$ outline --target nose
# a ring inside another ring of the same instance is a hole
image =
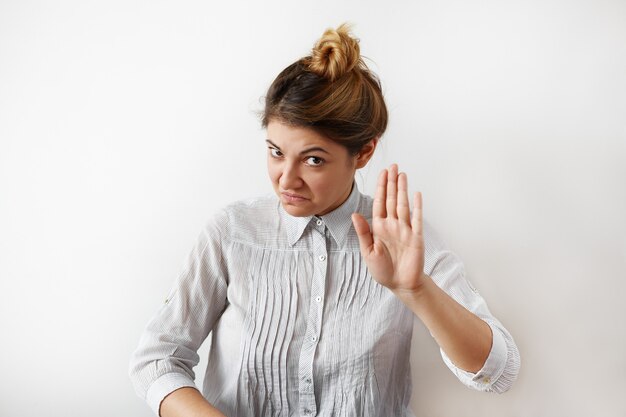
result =
[[[279,182],[280,188],[283,190],[296,190],[301,187],[302,183],[297,167],[292,164],[285,163],[282,168],[282,171],[280,175]]]

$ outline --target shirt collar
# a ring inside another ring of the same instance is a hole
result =
[[[356,181],[353,181],[351,192],[347,199],[338,207],[332,211],[322,216],[313,216],[299,217],[293,216],[286,212],[279,200],[279,210],[282,218],[285,222],[287,227],[287,233],[289,245],[292,246],[299,240],[307,226],[312,222],[318,219],[322,219],[338,246],[342,246],[352,225],[351,215],[358,209],[360,193]]]

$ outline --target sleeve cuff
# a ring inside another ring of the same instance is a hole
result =
[[[469,372],[457,367],[452,362],[441,349],[441,353],[444,361],[448,366],[464,384],[482,391],[487,391],[491,390],[491,386],[499,379],[503,372],[507,361],[507,346],[503,334],[492,324],[487,322],[492,331],[492,346],[489,354],[482,368],[476,373]]]
[[[175,372],[171,372],[163,375],[154,381],[149,388],[146,395],[146,401],[149,406],[157,416],[160,416],[160,406],[162,401],[167,395],[176,390],[183,387],[191,387],[196,388],[194,381],[185,374]]]
[[[494,326],[490,323],[488,323],[491,328],[493,337],[492,346],[491,350],[482,368],[473,376],[472,380],[477,383],[489,385],[489,386],[499,378],[504,370],[507,358],[507,348],[505,339],[501,332]]]

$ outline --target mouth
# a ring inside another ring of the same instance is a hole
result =
[[[288,193],[284,192],[281,192],[281,194],[286,201],[291,202],[300,202],[308,200],[308,199],[302,196],[295,194]]]

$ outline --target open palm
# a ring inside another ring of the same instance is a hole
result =
[[[420,288],[424,280],[424,245],[422,229],[422,200],[420,191],[414,194],[414,209],[411,215],[408,197],[407,177],[405,173],[398,174],[398,164],[392,164],[389,170],[383,169],[378,178],[376,193],[374,198],[371,231],[368,223],[363,216],[357,213],[353,213],[352,220],[359,239],[360,251],[372,277],[382,285],[394,291],[413,292]]]

